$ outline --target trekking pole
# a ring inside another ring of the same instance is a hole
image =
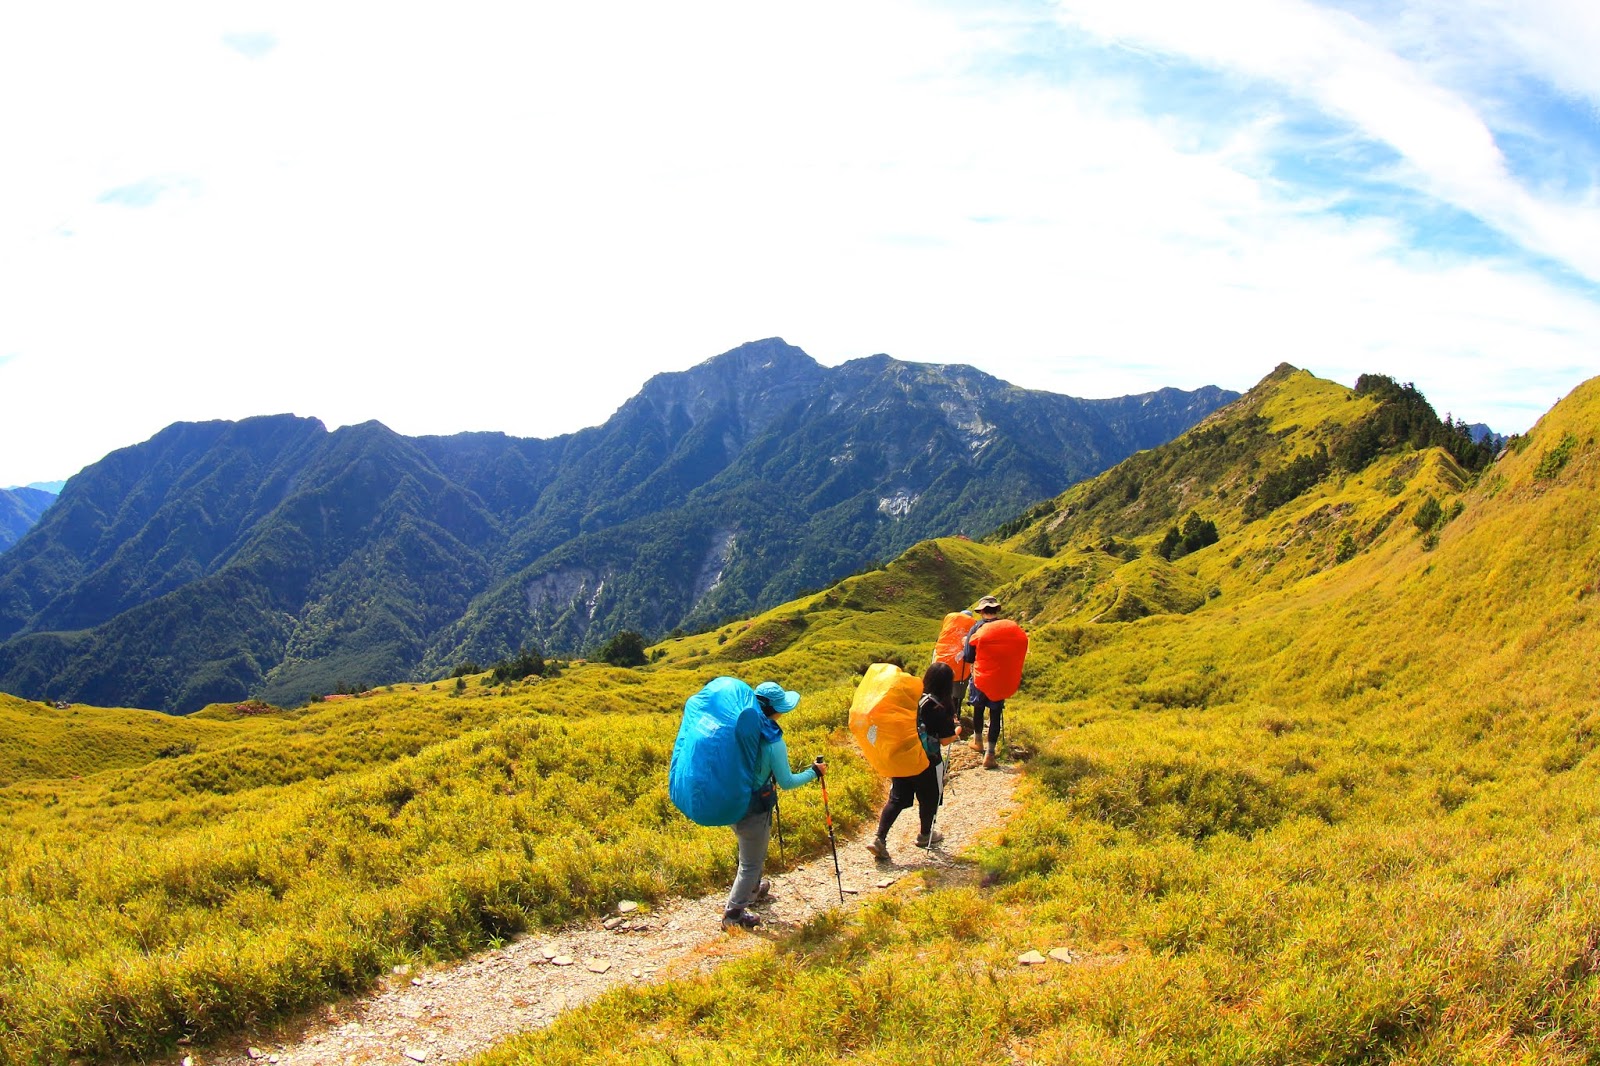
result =
[[[819,775],[818,780],[821,787],[824,804],[825,816],[836,874],[836,879],[841,905],[845,902],[842,887],[842,875],[839,864],[835,834],[833,829],[827,791],[824,775]],[[820,755],[815,761],[825,766],[825,761]]]
[[[774,796],[774,818],[779,845],[780,853],[780,865],[782,865],[784,858],[784,846],[782,829],[781,824],[781,804],[779,801],[778,792],[775,787]]]
[[[925,849],[931,856],[934,846],[934,830],[937,824],[938,814],[944,803],[946,783],[949,775],[949,764],[941,751],[941,763],[935,770],[939,786],[939,794],[932,818],[929,824],[928,843]]]

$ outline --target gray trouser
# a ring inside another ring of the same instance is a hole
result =
[[[738,848],[738,870],[725,909],[730,911],[749,905],[759,885],[769,846],[771,829],[771,811],[765,811],[748,815],[734,825]]]

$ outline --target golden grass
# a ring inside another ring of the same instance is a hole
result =
[[[665,659],[637,672],[582,666],[561,679],[505,688],[410,688],[251,723],[216,722],[236,734],[139,768],[0,788],[0,1058],[27,1062],[143,1050],[361,986],[395,960],[452,956],[531,924],[599,910],[617,898],[703,890],[731,876],[728,833],[691,827],[666,804],[664,767],[683,698],[716,673],[780,680],[806,694],[788,724],[794,760],[831,752],[833,816],[844,825],[872,816],[878,789],[842,731],[857,666],[890,656],[921,665],[944,612],[998,589],[1035,635],[1023,691],[1007,708],[1010,737],[1031,750],[1021,816],[966,871],[897,889],[852,917],[824,916],[797,937],[701,978],[613,994],[485,1057],[484,1062],[1593,1063],[1600,1024],[1600,714],[1594,701],[1600,583],[1600,381],[1576,391],[1473,486],[1438,452],[1395,455],[1246,523],[1232,494],[1213,508],[1223,539],[1172,564],[1110,556],[1076,540],[1053,558],[952,539],[920,545],[894,564],[745,622],[661,644]],[[1283,430],[1286,455],[1359,402],[1302,375],[1289,375],[1258,406]],[[818,797],[802,789],[784,818],[803,854],[824,847]],[[1409,519],[1428,495],[1461,512],[1428,543]],[[1068,947],[1077,961],[1022,967],[1021,951]],[[1133,595],[1151,612],[1128,620],[1103,608]]]
[[[234,731],[209,721],[175,717],[151,711],[70,706],[63,710],[0,693],[0,787],[30,780],[78,777],[107,769],[138,766],[159,758],[171,758],[207,747],[234,735]]]
[[[1337,484],[1182,561],[1225,590],[1198,610],[1112,625],[1059,621],[1036,625],[1033,668],[1012,710],[1013,728],[1041,753],[1030,762],[1024,814],[980,860],[985,883],[903,894],[847,920],[823,919],[799,939],[701,980],[613,996],[484,1057],[481,1062],[954,1062],[1004,1063],[1595,1062],[1600,1020],[1600,759],[1593,673],[1600,641],[1593,599],[1600,586],[1600,384],[1590,382],[1538,426],[1529,445],[1466,491],[1440,456],[1424,453],[1392,494],[1393,467],[1368,472],[1378,492]],[[1345,563],[1319,561],[1317,544],[1283,545],[1285,534],[1331,499],[1350,523],[1450,485],[1466,505],[1429,551],[1408,521],[1393,521]],[[1295,580],[1253,582],[1227,561],[1274,546]],[[1016,962],[1023,950],[1070,947],[1079,961],[1034,968]],[[1555,445],[1576,440],[1555,477],[1535,476]],[[662,1035],[679,1028],[691,1041],[669,1055]]]

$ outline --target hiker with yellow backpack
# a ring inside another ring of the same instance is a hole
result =
[[[900,813],[916,803],[921,824],[915,846],[929,849],[941,840],[933,826],[941,795],[938,771],[943,761],[943,748],[956,734],[956,709],[953,697],[953,673],[948,665],[935,661],[925,673],[919,686],[915,675],[904,673],[892,664],[873,664],[860,684],[850,712],[850,727],[870,765],[891,780],[890,794],[880,814],[876,837],[867,847],[879,862],[891,861],[886,837]]]

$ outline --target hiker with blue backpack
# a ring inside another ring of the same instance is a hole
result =
[[[916,727],[929,765],[914,775],[891,777],[890,794],[880,814],[876,838],[866,847],[879,862],[891,861],[886,838],[899,814],[915,802],[920,820],[920,832],[915,842],[918,848],[932,848],[942,837],[932,828],[941,798],[939,773],[943,760],[942,748],[957,734],[957,716],[954,695],[954,672],[947,663],[935,661],[927,669],[922,680],[922,693],[916,707]]]
[[[777,789],[793,789],[822,778],[826,766],[821,758],[797,774],[790,771],[788,750],[777,717],[793,710],[801,696],[770,680],[752,688],[737,679],[721,676],[688,699],[669,771],[669,797],[697,825],[733,825],[738,849],[738,868],[721,920],[723,929],[752,929],[760,924],[760,917],[747,909],[768,897],[772,884],[761,876],[768,851]]]

